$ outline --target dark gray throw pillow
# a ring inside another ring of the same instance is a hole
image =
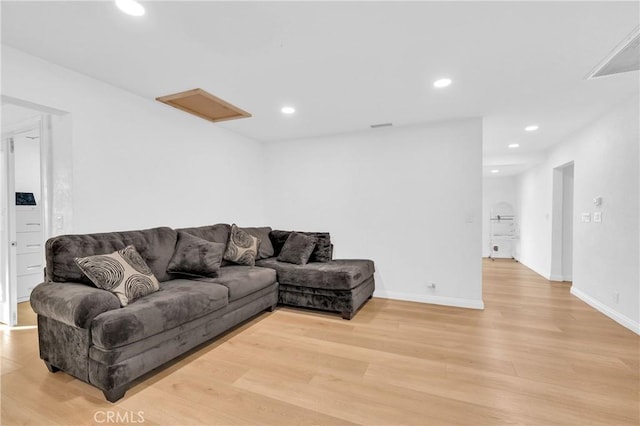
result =
[[[284,262],[302,265],[304,265],[308,262],[316,244],[316,239],[313,237],[301,234],[302,233],[292,232],[288,237],[281,250],[277,260]]]
[[[326,232],[309,232],[293,231],[305,235],[313,237],[316,239],[316,245],[308,262],[320,262],[324,263],[332,261],[332,247],[330,233]],[[268,234],[274,249],[274,255],[278,256],[292,231],[273,230]]]
[[[170,261],[167,268],[167,272],[199,277],[204,277],[215,278],[221,265],[223,255],[226,247],[225,244],[211,242],[182,231],[178,231],[177,241],[173,256]]]

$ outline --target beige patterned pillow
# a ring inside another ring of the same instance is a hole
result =
[[[259,243],[259,239],[250,235],[250,234],[235,225],[237,224],[232,224],[229,240],[224,257],[224,259],[242,265],[254,266],[257,253],[257,248]]]
[[[129,246],[107,255],[98,255],[74,259],[76,263],[83,272],[97,287],[114,293],[118,297],[122,307],[126,306],[136,299],[147,295],[159,290],[159,282],[134,246]]]

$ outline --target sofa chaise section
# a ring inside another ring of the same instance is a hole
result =
[[[374,275],[375,269],[373,261],[356,259],[332,260],[328,262],[313,262],[300,265],[282,262],[274,257],[257,261],[257,265],[276,270],[279,284],[279,303],[292,306],[311,308],[340,312],[344,319],[350,319],[365,302],[372,297],[375,288]]]

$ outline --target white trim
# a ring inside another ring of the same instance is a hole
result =
[[[440,296],[422,295],[409,293],[389,292],[382,290],[375,290],[374,297],[424,303],[448,306],[463,308],[484,310],[484,304],[482,300],[457,298]]]
[[[637,334],[640,335],[640,323],[631,319],[609,307],[578,289],[572,286],[570,293],[600,312]]]
[[[564,281],[564,280],[562,275],[550,275],[547,279],[550,281],[555,281],[560,282]]]

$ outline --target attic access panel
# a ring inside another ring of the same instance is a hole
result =
[[[156,98],[156,100],[164,103],[204,119],[215,122],[251,117],[251,114],[209,93],[199,88],[191,90]]]

